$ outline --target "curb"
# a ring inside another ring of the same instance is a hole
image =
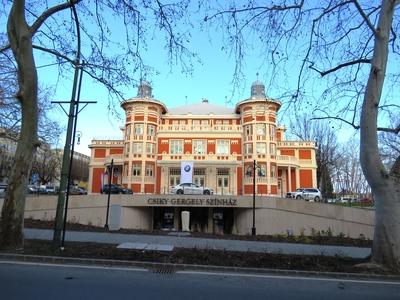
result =
[[[400,275],[385,275],[358,273],[321,272],[317,271],[288,270],[280,269],[254,268],[247,268],[223,266],[203,265],[181,264],[133,261],[105,259],[78,258],[53,256],[47,256],[31,255],[8,253],[0,253],[0,261],[15,261],[30,262],[47,263],[71,265],[84,265],[97,266],[122,267],[126,268],[137,267],[160,273],[174,273],[178,271],[192,271],[215,272],[222,272],[254,274],[261,274],[310,277],[314,277],[350,279],[376,280],[385,281],[389,280],[394,281],[400,281]]]

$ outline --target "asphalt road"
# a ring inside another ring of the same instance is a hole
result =
[[[29,263],[0,262],[0,291],[1,299],[55,299],[62,300],[97,299],[188,299],[192,300],[199,299],[304,299],[363,299],[400,299],[400,282],[391,282],[359,280],[348,280],[320,278],[290,277],[284,276],[202,272],[188,272],[166,273],[142,269],[128,269],[90,266],[72,266]]]

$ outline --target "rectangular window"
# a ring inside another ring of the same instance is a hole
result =
[[[206,141],[204,140],[193,140],[193,145],[192,143],[193,150],[193,154],[205,154],[206,152]]]
[[[180,175],[181,173],[181,169],[179,168],[170,168],[169,170],[169,174],[172,175]]]
[[[146,143],[146,153],[154,154],[155,152],[155,144],[153,143]]]
[[[126,126],[125,133],[125,139],[128,140],[130,139],[131,129],[131,124],[129,124]]]
[[[209,121],[207,120],[201,120],[201,125],[208,125]]]
[[[271,155],[275,155],[276,153],[276,145],[272,143],[270,145],[270,153]]]
[[[139,154],[141,154],[143,150],[142,144],[141,142],[137,143],[135,142],[133,143],[132,144],[132,153]]]
[[[219,155],[229,155],[230,145],[230,144],[229,140],[217,140],[216,143],[216,154]]]
[[[170,140],[170,154],[183,154],[183,140]]]
[[[154,166],[151,164],[147,164],[146,167],[146,176],[153,177],[154,171]]]
[[[135,135],[140,136],[138,135],[143,135],[143,124],[135,124],[134,127],[135,131]]]
[[[246,136],[252,135],[252,125],[245,125],[244,127],[244,131]]]
[[[130,143],[125,143],[125,156],[129,156],[130,148]]]
[[[256,127],[256,131],[257,135],[263,135],[261,136],[265,135],[265,124],[257,124]]]
[[[266,154],[266,143],[257,143],[256,146],[256,153],[259,154]]]
[[[270,176],[271,178],[275,178],[276,176],[276,172],[275,168],[277,168],[275,166],[271,166],[270,171]]]
[[[140,163],[136,164],[135,162],[132,166],[132,175],[135,176],[141,176],[141,165]]]
[[[203,168],[194,168],[194,175],[205,175],[205,169]]]
[[[266,166],[265,164],[262,164],[258,165],[258,176],[261,177],[265,177],[266,175]]]
[[[148,124],[147,127],[147,135],[150,136],[155,136],[156,126],[154,125]]]
[[[252,143],[248,143],[243,146],[245,146],[244,151],[245,154],[252,154],[253,152],[253,147]]]
[[[273,139],[275,136],[275,127],[274,125],[270,125],[269,128],[269,133],[271,138]]]

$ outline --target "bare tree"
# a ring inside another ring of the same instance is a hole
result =
[[[38,179],[40,184],[46,184],[60,179],[56,177],[59,175],[58,172],[61,166],[61,157],[57,150],[51,149],[50,145],[42,143],[35,156],[32,168],[31,173],[35,173],[38,174]]]
[[[389,125],[387,113],[399,110],[395,92],[391,87],[398,82],[399,50],[398,38],[400,31],[399,0],[366,1],[350,0],[338,0],[317,2],[298,0],[283,0],[268,4],[253,0],[245,4],[232,1],[209,5],[203,20],[212,26],[218,26],[225,31],[225,48],[232,52],[237,62],[234,72],[240,78],[242,64],[253,41],[261,41],[260,54],[264,59],[270,90],[280,94],[281,98],[297,110],[313,111],[314,118],[339,120],[360,131],[360,160],[363,172],[372,190],[375,201],[375,226],[372,262],[400,271],[400,265],[400,155],[390,170],[385,167],[379,155],[378,138],[378,130],[398,135],[400,131],[400,123]],[[297,70],[297,78],[293,77],[294,70]],[[319,96],[318,90],[324,91]]]
[[[60,76],[67,75],[72,66],[76,65],[75,56],[78,33],[82,32],[82,37],[89,45],[80,53],[84,64],[80,66],[87,75],[106,86],[110,93],[121,100],[125,97],[120,89],[137,84],[136,78],[141,78],[151,71],[145,64],[140,53],[146,50],[146,38],[150,38],[153,30],[164,34],[168,59],[172,63],[179,62],[185,71],[190,70],[191,54],[186,47],[187,43],[186,33],[180,35],[178,22],[185,22],[188,0],[183,0],[172,3],[164,4],[159,0],[153,2],[124,0],[110,1],[96,0],[89,3],[79,0],[60,1],[52,6],[45,1],[32,1],[27,3],[23,0],[17,0],[10,2],[3,2],[0,12],[0,16],[8,18],[6,43],[0,47],[0,54],[6,56],[17,68],[18,87],[14,96],[17,102],[17,110],[21,112],[21,123],[18,143],[15,156],[15,163],[12,170],[2,210],[0,228],[0,245],[4,248],[23,248],[23,217],[26,189],[34,155],[40,143],[38,137],[38,117],[39,113],[38,96],[38,80],[34,54],[34,50],[49,55],[49,63],[58,64]],[[70,9],[75,7],[81,21],[73,18]],[[75,24],[79,24],[79,30],[75,29]],[[113,22],[108,21],[112,16]]]
[[[333,173],[333,169],[336,168],[338,143],[336,134],[331,125],[325,122],[318,120],[313,120],[312,117],[306,114],[300,116],[296,115],[296,118],[292,119],[290,123],[291,133],[296,137],[304,141],[315,141],[317,146],[316,156],[317,166],[317,183],[321,191],[323,198],[332,198],[333,188],[331,174]]]
[[[389,132],[380,132],[379,136],[378,136],[380,144],[381,155],[384,162],[387,167],[390,168],[392,167],[396,160],[400,155],[400,135],[396,135]],[[394,128],[396,124],[400,124],[400,115],[390,115],[390,122]]]
[[[337,193],[344,195],[353,195],[357,196],[364,195],[369,193],[369,187],[367,182],[363,174],[359,158],[359,154],[358,147],[359,141],[354,139],[350,139],[347,143],[338,147],[337,152],[337,162],[334,171],[334,181]]]

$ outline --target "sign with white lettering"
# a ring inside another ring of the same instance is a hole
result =
[[[229,197],[225,198],[206,198],[208,199],[202,198],[184,198],[186,197],[173,198],[155,197],[147,199],[147,204],[153,206],[193,206],[216,207],[221,207],[219,206],[228,207],[233,207],[237,206],[237,199]]]

